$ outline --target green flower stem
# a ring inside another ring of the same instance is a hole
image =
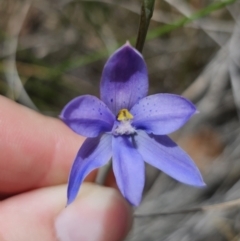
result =
[[[106,165],[101,167],[98,171],[95,181],[96,183],[100,185],[104,185],[107,179],[107,177],[109,174],[112,168],[112,158]]]
[[[139,26],[138,35],[136,43],[136,48],[139,52],[143,52],[142,51],[147,34],[148,29],[150,21],[152,17],[153,13],[155,0],[143,0],[141,11],[140,22]]]

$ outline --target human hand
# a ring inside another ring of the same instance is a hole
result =
[[[85,183],[81,188],[80,193],[75,202],[66,208],[66,184],[70,168],[76,154],[83,140],[83,138],[74,133],[59,120],[41,115],[27,108],[17,104],[4,97],[0,96],[0,193],[1,197],[0,208],[0,241],[58,241],[119,241],[123,239],[129,230],[131,223],[131,211],[129,206],[119,193],[115,189],[98,186],[92,183]],[[93,173],[88,176],[87,181],[93,182],[96,174],[97,173]]]

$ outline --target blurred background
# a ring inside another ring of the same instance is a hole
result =
[[[173,139],[188,152],[197,164],[203,174],[207,187],[202,190],[180,184],[152,167],[147,167],[147,178],[142,205],[135,212],[135,220],[133,228],[126,241],[155,241],[163,240],[170,241],[231,240],[240,240],[240,130],[239,126],[240,104],[240,2],[232,0],[219,1],[207,0],[156,0],[154,13],[149,28],[149,32],[143,52],[149,70],[150,94],[163,92],[180,94],[192,100],[197,106],[200,112],[183,128],[172,135]],[[57,117],[64,105],[74,97],[85,94],[99,95],[99,82],[105,61],[112,52],[128,40],[134,45],[138,31],[139,20],[141,9],[141,1],[128,0],[98,0],[94,1],[66,0],[0,0],[0,94],[47,115]]]

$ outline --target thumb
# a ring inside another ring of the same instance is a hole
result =
[[[81,188],[79,196],[73,203],[66,208],[64,208],[66,201],[66,186],[44,188],[15,196],[1,202],[0,207],[1,216],[0,217],[0,236],[3,240],[12,241],[24,241],[28,240],[41,241],[106,241],[119,241],[123,240],[130,228],[132,221],[130,207],[117,191],[111,188],[101,187],[94,184],[84,183]]]

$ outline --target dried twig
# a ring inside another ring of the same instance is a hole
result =
[[[238,24],[237,23],[232,37],[230,43],[229,52],[229,66],[228,64],[230,76],[232,87],[234,98],[235,103],[238,113],[239,119],[240,117],[240,80],[239,76],[240,72],[240,52],[239,48],[240,44],[240,28]]]
[[[210,205],[203,206],[199,207],[189,208],[191,209],[185,209],[173,211],[156,213],[148,214],[134,214],[134,217],[139,218],[141,218],[146,217],[146,218],[150,217],[154,217],[168,215],[185,214],[195,212],[203,212],[215,210],[222,210],[232,208],[238,206],[240,206],[240,199],[236,199],[236,200],[229,201],[227,202]]]

